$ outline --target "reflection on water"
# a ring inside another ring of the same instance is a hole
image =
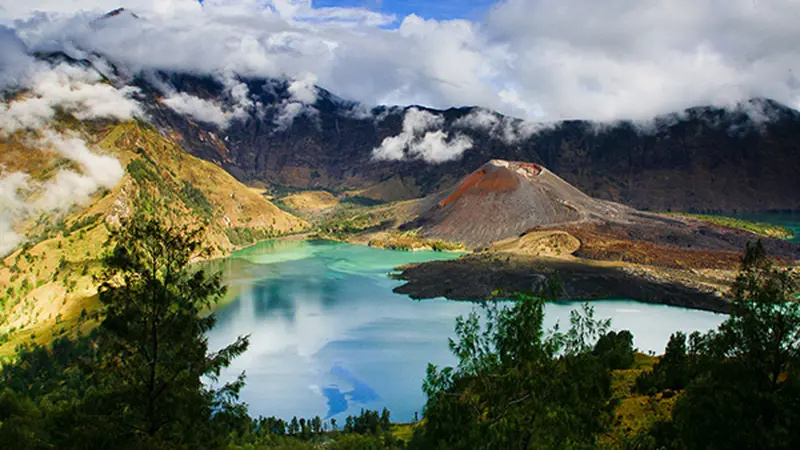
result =
[[[380,400],[379,396],[370,386],[359,380],[350,372],[337,364],[331,370],[330,374],[334,377],[342,380],[349,384],[351,388],[348,392],[342,392],[338,385],[333,384],[323,389],[323,393],[327,397],[329,409],[326,418],[328,418],[340,413],[347,411],[349,404],[366,404]]]
[[[340,417],[358,412],[362,408],[378,409],[389,407],[395,420],[410,420],[425,402],[421,387],[427,363],[451,364],[455,362],[448,349],[447,338],[453,336],[454,317],[472,310],[473,304],[440,300],[416,301],[391,292],[398,282],[385,276],[396,266],[407,263],[458,256],[453,254],[426,252],[399,252],[327,242],[267,242],[242,252],[222,263],[227,282],[237,298],[218,311],[218,325],[209,336],[211,347],[218,348],[245,334],[251,334],[251,348],[234,362],[223,378],[229,379],[246,370],[247,384],[242,394],[253,415]],[[594,302],[597,317],[612,317],[614,328],[632,330],[638,348],[662,352],[670,333],[676,331],[706,330],[716,326],[724,317],[715,314],[621,300]],[[568,323],[569,312],[579,304],[560,302],[547,305],[546,326]]]

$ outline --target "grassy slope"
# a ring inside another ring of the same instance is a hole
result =
[[[97,277],[101,272],[100,261],[110,229],[137,208],[179,224],[206,227],[206,239],[213,256],[220,256],[260,239],[302,231],[308,226],[305,222],[277,208],[260,195],[240,183],[222,169],[185,153],[178,144],[162,136],[148,124],[133,122],[117,124],[82,124],[68,121],[54,124],[58,128],[70,128],[80,132],[83,138],[95,148],[115,156],[129,171],[121,183],[113,189],[95,193],[88,205],[73,207],[66,215],[43,214],[21,223],[18,230],[26,235],[27,242],[4,259],[0,269],[0,357],[12,355],[15,346],[30,339],[40,343],[49,341],[53,336],[73,332],[84,310],[90,311],[96,304]],[[24,144],[30,136],[19,134],[0,140],[0,154],[7,170],[26,171],[35,180],[44,180],[70,163],[50,153]]]
[[[789,239],[795,238],[793,232],[788,228],[778,225],[735,218],[722,216],[682,213],[667,213],[670,214],[702,221],[719,226],[742,230],[758,235],[772,238]]]
[[[307,214],[312,214],[335,207],[341,203],[339,199],[329,192],[318,190],[312,191],[304,191],[293,193],[281,198],[281,202],[287,209]]]
[[[342,202],[335,208],[330,209],[323,215],[315,218],[318,236],[322,238],[345,241],[354,244],[405,251],[418,250],[461,251],[465,249],[463,244],[435,239],[428,239],[419,235],[417,230],[399,231],[399,226],[417,217],[419,200],[411,200],[371,206],[365,206],[352,202]]]
[[[657,421],[669,419],[677,396],[665,397],[661,394],[653,396],[641,395],[635,391],[635,380],[643,372],[651,370],[659,358],[637,352],[633,368],[626,370],[619,370],[612,372],[612,386],[613,396],[617,403],[613,415],[613,422],[611,428],[604,434],[600,436],[599,443],[601,448],[623,448],[625,442],[639,433],[648,429]]]

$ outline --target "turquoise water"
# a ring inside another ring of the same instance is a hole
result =
[[[400,283],[386,276],[394,267],[406,263],[458,257],[454,254],[427,252],[401,252],[326,242],[264,242],[223,262],[227,282],[238,297],[218,311],[218,325],[209,336],[210,347],[217,348],[233,341],[238,335],[251,334],[251,346],[222,377],[224,381],[246,370],[247,384],[241,395],[253,414],[289,418],[295,415],[342,418],[363,408],[378,409],[388,406],[394,420],[407,421],[422,408],[425,400],[421,388],[427,363],[451,364],[455,362],[448,349],[447,338],[453,336],[454,317],[472,311],[474,304],[441,300],[416,301],[391,291]],[[620,300],[593,302],[598,317],[612,317],[614,328],[631,330],[640,349],[662,352],[669,335],[675,331],[707,330],[716,327],[725,317],[713,313]],[[546,327],[558,322],[566,326],[569,312],[581,304],[572,301],[547,305]]]

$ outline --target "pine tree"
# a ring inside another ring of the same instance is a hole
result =
[[[215,390],[203,384],[204,379],[216,380],[222,370],[248,347],[248,337],[241,337],[234,343],[214,353],[209,352],[206,334],[215,324],[215,315],[204,313],[220,299],[225,291],[219,274],[210,275],[202,270],[194,270],[189,267],[191,260],[201,254],[202,231],[164,225],[158,220],[138,216],[112,233],[113,250],[106,260],[105,281],[99,290],[102,309],[100,365],[98,372],[104,391],[109,393],[103,400],[113,422],[122,430],[120,439],[127,438],[144,446],[201,445],[207,448],[213,443],[209,426],[214,419],[224,419],[227,414],[244,415],[244,406],[234,404],[244,376]]]

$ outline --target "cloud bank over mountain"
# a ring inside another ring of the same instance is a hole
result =
[[[656,0],[647,2],[574,0],[507,0],[496,4],[481,20],[429,20],[413,15],[397,18],[361,8],[314,8],[310,0],[206,0],[202,5],[192,0],[132,0],[123,5],[136,13],[95,20],[101,13],[120,6],[116,0],[62,2],[49,0],[37,2],[15,2],[0,9],[0,21],[12,25],[28,46],[35,50],[62,49],[79,57],[79,48],[98,52],[133,69],[161,69],[288,78],[292,80],[316,79],[316,83],[343,97],[368,104],[414,104],[442,108],[458,105],[475,105],[530,120],[547,121],[575,118],[601,120],[642,119],[696,105],[730,106],[752,97],[768,97],[796,108],[800,107],[800,30],[794,18],[800,17],[800,3],[792,0],[757,1],[747,0]],[[302,102],[287,102],[286,118],[303,113]]]
[[[101,83],[101,76],[95,71],[65,64],[61,64],[51,67],[45,64],[41,64],[31,71],[29,85],[21,84],[29,90],[25,97],[11,101],[7,105],[0,102],[0,133],[8,133],[23,129],[39,129],[55,117],[57,109],[61,109],[72,114],[80,120],[104,118],[111,118],[119,120],[129,120],[136,116],[143,116],[143,112],[139,104],[133,98],[138,91],[135,87],[126,86],[118,89],[109,84]]]
[[[5,173],[0,166],[0,256],[4,255],[22,242],[23,238],[13,230],[15,222],[31,215],[44,212],[65,212],[74,205],[86,205],[93,194],[100,188],[112,189],[124,178],[125,171],[118,160],[110,156],[98,154],[88,148],[85,142],[77,136],[70,135],[66,136],[48,130],[43,132],[43,137],[32,145],[52,151],[76,164],[81,170],[61,169],[52,177],[42,182],[37,182],[24,173],[19,172]]]
[[[452,136],[441,130],[445,122],[443,116],[414,108],[409,108],[404,115],[402,132],[398,135],[385,138],[380,146],[372,151],[375,160],[390,160],[415,159],[419,158],[432,163],[438,163],[458,158],[474,144],[470,138],[459,133]]]
[[[60,169],[46,180],[36,181],[24,172],[10,172],[0,165],[0,257],[19,244],[23,238],[14,231],[14,223],[38,212],[64,212],[76,204],[85,205],[96,191],[102,188],[114,188],[126,174],[119,161],[112,156],[97,154],[77,135],[65,135],[54,131],[50,126],[60,110],[66,112],[81,120],[107,119],[130,120],[136,117],[144,117],[144,113],[136,98],[139,89],[128,86],[117,88],[103,80],[102,76],[93,69],[62,63],[51,64],[35,60],[27,55],[28,50],[10,31],[0,28],[0,78],[0,88],[12,89],[13,94],[0,104],[0,137],[8,137],[23,130],[30,130],[34,133],[17,135],[18,144],[29,150],[35,148],[54,153],[74,163],[80,170]]]

